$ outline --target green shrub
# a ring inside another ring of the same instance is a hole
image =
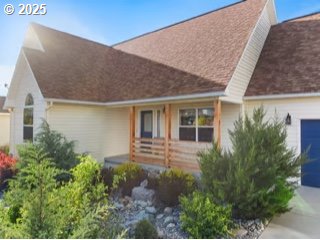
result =
[[[60,184],[56,178],[62,170],[55,167],[52,161],[40,147],[39,145],[28,144],[24,146],[24,160],[25,164],[19,165],[18,172],[15,178],[10,180],[8,189],[5,193],[4,198],[0,203],[0,238],[75,238],[115,238],[122,237],[122,230],[119,224],[114,225],[115,221],[111,220],[110,206],[108,204],[105,192],[105,186],[102,182],[99,174],[101,167],[94,159],[89,156],[84,156],[80,158],[80,164],[71,170],[72,177],[70,181],[64,184]]]
[[[232,218],[231,210],[231,206],[225,206],[227,207],[216,205],[210,198],[204,194],[200,192],[194,192],[190,197],[182,196],[180,199],[182,210],[180,217],[182,224],[182,229],[188,233],[192,238],[199,239],[205,239],[226,238],[231,235],[232,223],[231,216]]]
[[[146,188],[156,190],[158,190],[159,186],[159,177],[155,176],[149,176],[147,177],[148,183],[148,184]]]
[[[118,187],[122,189],[122,194],[124,195],[131,196],[132,189],[137,186],[139,186],[142,181],[146,178],[146,174],[145,172],[138,164],[130,162],[128,162],[120,165],[115,168],[114,171],[115,175],[113,184],[118,186]],[[117,179],[119,179],[119,183],[116,183]]]
[[[111,167],[107,168],[102,168],[100,173],[101,175],[102,181],[105,185],[107,187],[107,191],[109,194],[112,190],[113,186],[113,181],[115,173],[114,174],[114,169]]]
[[[174,169],[167,170],[161,173],[159,178],[158,195],[158,196],[160,200],[161,201],[168,206],[173,206],[178,205],[179,201],[179,196],[181,195],[185,195],[189,194],[194,191],[196,187],[196,183],[195,179],[192,174],[183,172],[182,170],[173,168]]]
[[[157,239],[158,237],[157,231],[153,225],[147,220],[142,220],[138,222],[135,228],[134,235],[135,238],[138,239]]]
[[[216,202],[223,203],[227,203],[233,205],[233,213],[235,217],[249,219],[261,218],[262,219],[271,217],[278,213],[284,212],[288,210],[288,202],[292,197],[297,184],[295,181],[288,181],[288,179],[297,179],[301,165],[305,160],[304,155],[300,156],[296,156],[294,150],[287,147],[286,142],[287,133],[284,123],[276,118],[274,121],[265,121],[265,112],[262,107],[254,111],[252,120],[246,115],[244,120],[240,119],[235,122],[233,131],[229,133],[231,138],[233,152],[222,152],[214,143],[213,148],[200,154],[200,166],[202,173],[202,181],[207,191],[210,192]]]
[[[58,132],[51,129],[48,123],[44,120],[41,126],[40,131],[35,138],[35,143],[41,147],[47,154],[50,159],[52,159],[56,167],[61,169],[68,170],[76,166],[79,162],[77,155],[74,150],[75,145],[75,141],[68,141],[64,135]]]

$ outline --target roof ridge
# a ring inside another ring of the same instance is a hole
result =
[[[94,43],[95,44],[103,46],[108,48],[112,48],[113,47],[106,44],[102,43],[86,38],[73,34],[63,31],[55,29],[55,28],[50,27],[34,22],[32,22],[30,23],[31,27],[33,25],[46,29],[56,32],[60,33],[65,34],[78,39],[81,40]],[[37,31],[36,29],[35,31]],[[41,42],[41,39],[40,40]]]
[[[283,21],[282,23],[284,23],[299,19],[311,16],[318,14],[320,14],[320,10],[317,10],[317,11],[310,13],[300,16],[289,19]]]
[[[125,43],[138,38],[143,37],[150,34],[160,31],[165,29],[170,28],[183,23],[199,18],[203,16],[208,15],[215,12],[231,7],[247,1],[248,0],[238,0],[237,2],[209,11],[183,20],[177,22],[172,24],[167,25],[167,26],[156,29],[149,32],[144,33],[136,36],[119,42],[111,45],[111,47],[114,47],[123,43]]]

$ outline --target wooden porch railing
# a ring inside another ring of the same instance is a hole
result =
[[[133,144],[133,161],[140,163],[153,164],[163,166],[165,163],[165,152],[164,139],[158,138],[160,139],[142,138],[135,138]]]
[[[186,170],[197,171],[199,170],[198,159],[198,152],[207,148],[211,145],[210,144],[193,142],[189,141],[169,140],[168,158],[166,162],[165,154],[165,140],[161,138],[154,139],[144,138],[135,138],[133,144],[133,161],[140,163],[150,164],[162,166],[166,166],[167,161],[168,163],[168,167],[173,167],[180,168]]]
[[[199,171],[198,156],[198,152],[202,150],[206,149],[211,145],[206,143],[201,143],[189,141],[183,141],[175,140],[171,139],[169,142],[169,163],[170,167],[175,167],[187,170]]]

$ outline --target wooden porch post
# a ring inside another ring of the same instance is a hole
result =
[[[171,106],[170,104],[166,104],[165,107],[165,166],[168,167],[169,167],[169,142],[171,139]]]
[[[221,102],[219,99],[214,101],[214,138],[216,142],[219,147],[221,146]]]
[[[130,147],[129,159],[130,161],[134,161],[134,150],[135,134],[135,106],[131,106],[130,109],[130,138],[129,149]]]

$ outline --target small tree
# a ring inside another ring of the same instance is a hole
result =
[[[60,172],[57,168],[53,167],[51,161],[43,150],[36,146],[28,145],[27,151],[29,155],[28,162],[24,168],[20,168],[15,179],[10,182],[10,190],[5,196],[5,202],[10,207],[7,209],[2,209],[7,215],[2,216],[1,220],[3,229],[4,238],[49,238],[53,236],[55,219],[56,215],[54,214],[55,210],[50,200],[53,189],[55,189],[57,185],[55,178]]]
[[[212,149],[208,151],[200,153],[200,166],[202,173],[202,180],[207,190],[211,193],[215,200],[221,203],[230,203],[233,207],[233,214],[237,217],[250,219],[259,218],[268,218],[288,210],[288,202],[293,196],[297,183],[291,179],[295,179],[299,176],[300,166],[305,160],[305,156],[296,156],[295,151],[287,147],[286,142],[287,133],[284,123],[277,118],[273,121],[266,121],[263,106],[258,109],[254,110],[252,120],[247,116],[236,121],[234,125],[234,130],[229,132],[232,144],[232,152],[223,152],[214,144]]]
[[[69,170],[78,164],[79,162],[77,158],[77,155],[74,150],[75,145],[75,141],[68,141],[64,135],[56,131],[52,130],[47,122],[43,120],[40,130],[40,132],[36,135],[35,140],[36,144],[40,146],[54,162],[55,166],[61,169]]]

